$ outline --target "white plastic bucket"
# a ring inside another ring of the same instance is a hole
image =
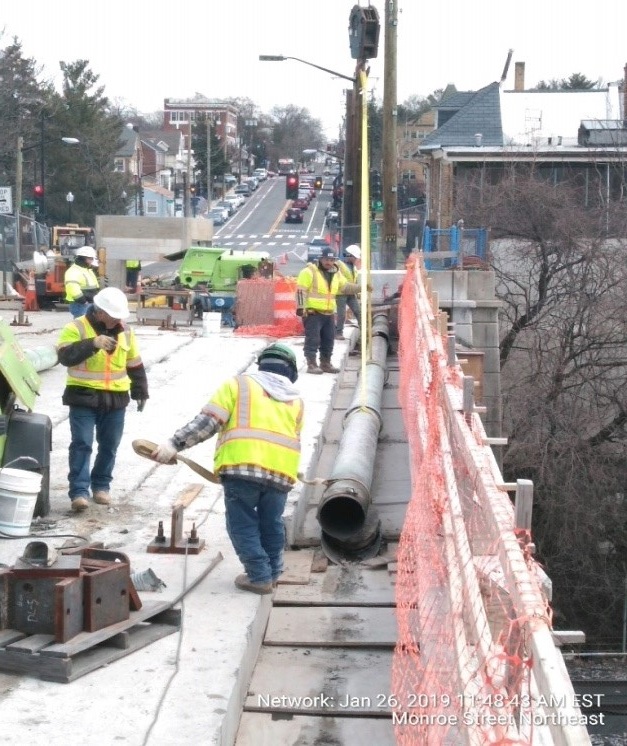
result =
[[[202,317],[203,329],[203,336],[208,336],[212,334],[220,333],[221,328],[222,314],[213,312],[205,312]]]
[[[42,475],[35,472],[11,468],[1,468],[0,473],[0,532],[12,536],[25,536],[29,534],[38,495],[41,489]]]

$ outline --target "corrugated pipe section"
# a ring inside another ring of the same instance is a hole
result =
[[[382,392],[387,376],[386,362],[388,349],[389,325],[386,312],[373,316],[371,358],[366,365],[364,392],[361,381],[357,385],[355,395],[344,417],[342,436],[327,488],[324,492],[318,507],[317,517],[322,530],[322,545],[325,552],[332,560],[342,559],[364,559],[377,554],[381,542],[380,521],[375,511],[371,506],[371,489],[379,435],[382,425],[381,408]]]
[[[58,362],[57,350],[55,346],[39,346],[25,351],[28,358],[37,372],[49,369],[55,366]]]

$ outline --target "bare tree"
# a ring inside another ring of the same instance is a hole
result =
[[[612,223],[624,236],[624,204],[585,208],[576,180],[555,184],[542,178],[532,169],[528,174],[510,173],[495,184],[469,180],[460,191],[457,206],[467,225],[490,225],[493,231],[492,264],[497,275],[498,295],[503,302],[501,351],[504,427],[510,441],[503,460],[507,479],[530,477],[535,483],[534,535],[541,559],[554,583],[556,610],[566,618],[561,623],[584,629],[598,644],[619,640],[623,597],[617,591],[623,588],[627,565],[627,501],[625,482],[627,435],[627,241],[606,236],[605,226]]]

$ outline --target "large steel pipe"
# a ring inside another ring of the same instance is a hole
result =
[[[366,365],[364,385],[359,382],[354,397],[344,417],[342,436],[327,488],[324,492],[318,508],[317,516],[323,533],[323,544],[329,545],[335,550],[349,554],[362,552],[378,543],[380,522],[371,508],[371,488],[379,435],[382,426],[381,407],[382,393],[386,378],[386,364],[389,328],[386,314],[378,314],[373,320],[372,356]]]

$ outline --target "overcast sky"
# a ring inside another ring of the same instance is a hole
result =
[[[59,62],[88,59],[111,101],[123,101],[144,114],[161,110],[164,98],[188,98],[198,92],[210,98],[244,96],[253,99],[264,113],[289,103],[306,108],[321,121],[328,139],[336,139],[343,115],[345,87],[350,83],[294,61],[273,63],[257,61],[259,54],[278,54],[297,57],[350,76],[355,72],[348,41],[348,18],[357,1],[353,0],[180,0],[170,3],[162,0],[6,0],[2,3],[3,47],[17,35],[26,56],[36,58],[46,78],[59,81]],[[426,95],[453,82],[459,90],[475,90],[501,77],[509,48],[515,50],[505,88],[513,87],[514,61],[526,62],[526,86],[579,72],[594,80],[615,81],[622,78],[627,56],[623,30],[627,27],[626,0],[598,0],[587,8],[570,0],[438,0],[430,3],[419,0],[398,0],[398,102],[413,94]],[[371,61],[370,86],[378,100],[383,96],[383,49],[385,0],[374,2],[381,18],[380,55]]]

